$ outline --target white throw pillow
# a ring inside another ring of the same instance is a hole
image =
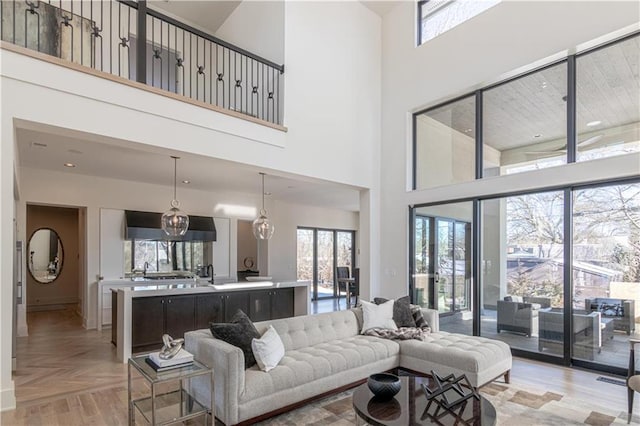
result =
[[[379,328],[397,330],[397,326],[393,318],[393,312],[394,300],[390,300],[386,302],[378,305],[364,301],[361,302],[363,311],[363,320],[362,333],[372,328]]]
[[[253,338],[251,346],[254,356],[258,365],[261,370],[267,372],[276,367],[283,357],[284,357],[285,351],[283,343],[276,330],[271,325],[260,339]]]

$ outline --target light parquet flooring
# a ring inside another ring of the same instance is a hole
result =
[[[69,311],[29,313],[30,337],[18,339],[18,369],[14,377],[16,385],[17,409],[2,413],[0,420],[1,425],[127,425],[127,401],[126,364],[117,363],[114,347],[110,343],[110,329],[100,332],[82,329],[78,316]],[[626,413],[626,387],[595,381],[600,374],[515,358],[511,376],[513,384],[559,393]],[[145,380],[135,380],[133,392],[135,398],[148,394]],[[636,397],[634,412],[640,413],[640,397]],[[300,425],[305,424],[305,419],[300,419]]]
[[[30,405],[36,403],[45,403],[64,395],[75,394],[118,385],[126,387],[126,364],[118,363],[114,346],[110,342],[110,330],[100,331],[83,329],[80,318],[72,310],[56,311],[32,312],[28,314],[29,336],[18,338],[17,349],[17,369],[14,376],[18,406]]]

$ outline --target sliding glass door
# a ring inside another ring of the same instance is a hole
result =
[[[455,204],[417,208],[414,212],[414,217],[412,271],[412,296],[414,303],[437,310],[443,315],[452,317],[443,321],[443,328],[471,334],[471,223],[472,203],[459,203]]]
[[[350,231],[330,229],[308,228],[299,227],[297,231],[297,280],[308,280],[312,282],[311,295],[312,300],[337,297],[339,291],[335,275],[336,267],[349,267],[350,276],[353,276],[353,267],[355,259],[355,231]]]

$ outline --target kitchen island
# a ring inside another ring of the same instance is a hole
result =
[[[162,348],[162,336],[165,332],[175,338],[183,337],[184,332],[196,329],[208,328],[210,322],[228,322],[238,309],[245,311],[254,322],[293,316],[306,315],[310,312],[309,281],[253,282],[218,284],[208,284],[196,281],[189,283],[165,283],[133,282],[128,286],[117,289],[114,293],[115,308],[113,324],[118,360],[124,364],[133,353],[146,352]]]

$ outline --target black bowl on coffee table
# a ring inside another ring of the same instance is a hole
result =
[[[399,377],[395,375],[387,373],[378,373],[370,376],[367,381],[368,387],[378,400],[388,400],[394,397],[401,389],[401,382]]]

